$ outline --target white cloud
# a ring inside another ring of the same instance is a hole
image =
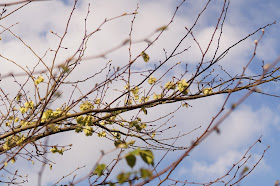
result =
[[[185,177],[188,181],[197,181],[206,183],[210,181],[213,181],[224,176],[225,177],[219,181],[229,182],[233,177],[234,179],[231,183],[233,183],[239,179],[241,173],[246,167],[250,170],[254,167],[261,157],[261,155],[253,153],[247,154],[243,160],[244,152],[242,152],[233,150],[229,150],[216,158],[214,161],[198,161],[196,160],[192,161],[192,166],[189,170],[184,167],[181,167],[178,173],[178,178],[187,174],[191,174],[193,176]],[[265,160],[263,158],[259,164],[258,164],[256,169],[253,170],[251,174],[257,175],[262,174],[271,170],[271,168],[267,165]],[[238,166],[242,166],[237,173],[236,172]],[[227,176],[225,176],[227,172],[230,171]],[[237,165],[232,169],[234,164]],[[239,165],[237,163],[240,161]],[[234,177],[235,173],[236,177]]]
[[[192,165],[192,171],[191,169],[192,174],[199,180],[202,180],[207,181],[205,180],[210,179],[217,178],[224,175],[232,166],[235,163],[240,159],[242,158],[242,154],[240,152],[236,151],[228,151],[222,156],[220,156],[217,160],[212,163],[209,164],[205,162],[198,161],[194,161]]]
[[[268,135],[273,124],[278,117],[269,109],[265,107],[257,109],[255,112],[250,107],[246,106],[242,106],[231,114],[228,119],[226,119],[220,128],[221,134],[214,134],[205,142],[201,146],[208,155],[210,157],[214,157],[220,155],[218,154],[223,154],[230,150],[247,149],[255,141],[262,135]]]

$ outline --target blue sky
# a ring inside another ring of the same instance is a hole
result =
[[[279,98],[257,94],[253,94],[225,120],[221,127],[221,135],[213,134],[187,157],[173,173],[170,178],[192,181],[207,182],[211,178],[222,176],[224,172],[230,169],[232,164],[242,157],[245,151],[262,135],[262,143],[257,145],[250,151],[252,161],[247,162],[250,169],[268,145],[270,146],[263,159],[253,172],[241,182],[241,185],[251,186],[273,185],[276,180],[280,178],[280,150],[279,146],[280,136]],[[125,0],[89,1],[81,1],[73,16],[64,45],[70,49],[58,55],[58,61],[66,60],[79,44],[83,35],[84,23],[88,3],[91,3],[88,21],[88,30],[92,31],[105,19],[126,13],[133,12],[139,2],[139,13],[136,18],[133,36],[135,40],[142,39],[158,28],[168,23],[171,18],[176,7],[181,1],[177,0],[147,1]],[[59,34],[63,33],[67,19],[72,7],[73,1],[63,0],[32,3],[0,23],[7,27],[17,22],[20,23],[13,27],[13,31],[26,41],[41,55],[49,48],[55,48],[59,42],[50,31],[54,31]],[[220,53],[225,49],[257,29],[274,21],[279,22],[280,12],[280,2],[273,0],[235,0],[230,3],[221,41]],[[79,166],[88,165],[79,174],[85,175],[100,154],[101,149],[107,150],[114,148],[112,144],[108,145],[108,141],[103,141],[95,136],[87,138],[77,134],[69,133],[58,135],[51,139],[49,143],[74,144],[71,152],[67,152],[64,156],[54,155],[53,158],[56,163],[52,171],[46,170],[44,177],[44,183],[48,185],[56,181],[65,174],[66,169],[68,173]],[[147,51],[152,59],[150,66],[140,62],[135,64],[135,69],[144,69],[151,66],[164,58],[163,47],[168,53],[177,44],[185,33],[185,26],[190,27],[206,1],[186,1],[179,11],[170,27],[158,42]],[[161,137],[175,136],[181,131],[189,131],[199,126],[205,127],[219,110],[225,98],[224,94],[190,102],[193,107],[179,110],[170,122],[178,126],[166,134]],[[87,56],[98,54],[124,41],[128,36],[132,17],[127,16],[105,25],[100,32],[89,41]],[[266,29],[264,36],[259,44],[256,56],[246,73],[255,74],[262,70],[261,65],[262,60],[267,64],[271,63],[280,55],[279,36],[280,27],[278,23]],[[254,47],[254,40],[258,39],[261,34],[261,31],[235,48],[219,63],[228,72],[234,75],[241,73],[243,67],[248,61],[252,54]],[[203,48],[206,49],[222,5],[224,1],[216,0],[211,2],[193,32]],[[0,52],[18,62],[32,68],[37,60],[15,38],[6,32],[1,35]],[[167,65],[153,76],[158,77],[164,70],[170,68],[174,62],[182,61],[182,65],[168,74],[163,81],[183,72],[182,66],[189,65],[190,70],[195,69],[196,63],[201,59],[201,55],[193,40],[190,38],[183,42],[181,49],[192,46],[190,51],[174,58]],[[125,47],[107,56],[107,59],[98,59],[94,61],[87,61],[81,64],[79,71],[73,73],[73,79],[85,78],[94,70],[98,70],[109,59],[121,66],[127,62],[128,56],[127,48]],[[37,182],[37,170],[31,164],[18,160],[18,169],[28,166],[26,171],[29,175],[31,185]],[[160,109],[150,109],[148,119],[168,113],[177,108],[178,104],[174,104]],[[199,130],[175,142],[178,145],[188,145],[204,130]],[[167,166],[184,152],[178,151],[168,154],[164,162],[160,164],[159,169]],[[1,63],[0,68],[5,69],[1,74],[21,72],[16,67],[8,63]],[[259,87],[264,91],[279,95],[279,87],[276,83]],[[247,92],[243,91],[233,95],[226,106],[227,109]],[[133,46],[132,55],[136,56],[146,46],[145,42]],[[8,86],[11,80],[8,78],[0,82],[1,87],[13,92],[13,88]],[[155,152],[156,160],[160,159],[163,152]],[[129,170],[123,162],[118,169],[123,170]],[[208,60],[215,50],[214,46],[209,52]],[[86,89],[92,84],[88,83],[80,87]],[[113,93],[109,93],[108,100],[113,99]],[[61,104],[64,100],[59,100],[53,107]],[[111,154],[104,161],[109,160],[115,156]],[[120,83],[111,86],[119,87],[124,85]],[[86,181],[77,185],[87,185]],[[157,180],[147,185],[154,185]],[[47,55],[45,60],[52,59]],[[66,90],[65,97],[70,94]],[[216,65],[215,70],[221,69]],[[190,77],[191,72],[185,76]]]

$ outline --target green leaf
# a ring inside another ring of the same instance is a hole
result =
[[[148,62],[150,58],[148,54],[147,55],[144,51],[141,53],[141,57],[142,56],[144,61],[147,62]]]
[[[147,115],[147,109],[145,107],[141,107],[141,110],[145,113],[143,114]]]
[[[130,154],[126,156],[126,160],[128,165],[132,168],[135,166],[136,161],[136,157],[134,155]]]
[[[20,93],[19,93],[16,98],[16,99],[18,102],[21,98],[22,94]]]
[[[70,70],[68,66],[64,65],[60,65],[59,67],[63,70],[64,73],[66,73]]]
[[[130,176],[131,173],[120,173],[117,177],[119,183],[121,184],[128,180]]]
[[[159,28],[155,31],[160,31],[168,29],[167,28],[167,26],[163,26]]]
[[[138,122],[137,120],[130,122],[129,125],[130,128],[133,127],[137,126]]]
[[[140,173],[142,178],[144,179],[152,176],[152,171],[151,171],[147,169],[140,169]]]
[[[96,174],[99,176],[101,176],[102,175],[104,170],[106,169],[106,165],[104,164],[99,164],[96,168],[94,172]]]
[[[247,172],[249,171],[249,168],[246,166],[245,166],[240,174],[242,176]]]
[[[127,144],[125,142],[121,140],[118,140],[114,142],[115,147],[123,148],[123,145],[121,144]]]
[[[135,150],[130,152],[129,154],[133,155],[138,156],[142,150],[139,148],[135,149]]]
[[[142,150],[140,153],[140,155],[143,161],[149,165],[155,166],[154,165],[154,156],[152,152],[153,151],[147,150]]]

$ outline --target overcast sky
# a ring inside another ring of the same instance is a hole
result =
[[[279,178],[280,172],[280,134],[279,99],[261,95],[253,94],[233,113],[226,120],[220,128],[221,135],[213,134],[185,159],[170,177],[174,179],[203,182],[211,181],[221,176],[231,168],[232,164],[238,161],[249,147],[262,135],[262,143],[255,146],[250,153],[252,157],[248,164],[250,168],[258,161],[267,145],[272,146],[253,172],[243,181],[241,185],[272,185]],[[68,34],[62,46],[69,48],[58,56],[57,63],[62,62],[70,56],[78,47],[84,34],[84,20],[90,2],[90,9],[87,28],[89,32],[94,30],[106,19],[126,13],[134,12],[138,3],[139,9],[134,23],[133,37],[135,41],[146,37],[157,29],[167,24],[171,19],[176,8],[180,4],[181,0],[140,0],[106,0],[100,1],[80,0],[71,20]],[[50,30],[61,35],[65,29],[66,23],[73,6],[73,0],[62,0],[31,3],[2,21],[1,25],[8,27],[16,23],[11,30],[19,36],[41,56],[49,49],[57,49],[58,39]],[[259,28],[275,21],[279,21],[280,11],[280,2],[273,0],[233,0],[230,4],[220,45],[220,53],[228,47]],[[49,140],[51,144],[73,144],[72,150],[61,156],[57,154],[49,156],[55,162],[52,171],[46,169],[43,179],[45,185],[53,184],[66,174],[81,166],[87,166],[76,173],[84,175],[91,169],[100,154],[100,150],[110,150],[114,146],[105,140],[96,136],[86,137],[82,134],[70,133],[60,134]],[[179,110],[169,124],[178,126],[162,136],[176,135],[181,131],[187,132],[199,126],[203,128],[175,142],[179,145],[189,145],[203,130],[217,113],[226,98],[223,94],[190,102],[191,108]],[[178,12],[173,22],[157,43],[148,50],[152,64],[164,59],[163,47],[169,54],[186,32],[185,27],[191,27],[199,13],[205,5],[205,0],[190,1],[185,2]],[[128,38],[132,16],[125,16],[104,25],[101,30],[89,40],[86,56],[91,56],[105,51],[121,43]],[[255,74],[261,69],[262,59],[266,63],[271,63],[280,55],[279,36],[280,25],[277,24],[265,29],[265,34],[260,43],[255,60],[248,70],[247,74]],[[26,49],[19,40],[7,32],[1,34],[0,54],[32,69],[38,61],[31,52]],[[193,32],[204,51],[207,47],[224,1],[218,0],[213,0],[198,22]],[[234,75],[241,72],[244,65],[250,60],[254,47],[254,41],[261,35],[261,31],[232,50],[220,63],[226,71]],[[110,59],[114,65],[121,66],[127,63],[128,57],[128,47],[124,47],[112,53],[105,59],[88,60],[81,64],[80,69],[74,73],[73,79],[85,78],[94,71],[101,69]],[[190,37],[182,45],[181,49],[192,46],[189,51],[173,58],[171,62],[180,61],[184,64],[189,64],[191,70],[201,58],[201,52]],[[17,166],[19,170],[25,169],[23,174],[28,174],[29,180],[25,185],[37,185],[37,173],[40,166],[38,162],[35,167],[29,162],[19,160]],[[160,114],[166,114],[175,109],[179,106],[175,104],[164,107],[149,109],[150,119]],[[1,59],[0,63],[1,75],[20,72],[18,67]],[[169,153],[160,167],[164,167],[177,158],[182,152]],[[139,43],[132,46],[132,55],[136,57],[145,47],[147,43]],[[12,93],[14,88],[9,86],[12,81],[9,77],[0,82],[0,87]],[[279,92],[279,86],[275,83],[268,86],[263,86],[262,90],[275,93]],[[241,92],[231,97],[227,108],[246,92]],[[178,68],[168,75],[165,80],[182,73],[184,69]],[[134,69],[143,69],[148,64],[141,62],[135,64]],[[205,58],[210,60],[215,50],[215,43]],[[165,67],[154,75],[159,75],[175,63],[168,63]],[[155,152],[156,160],[160,160],[162,152]],[[119,170],[126,170],[125,165],[125,161]],[[51,55],[46,55],[45,60],[51,59]],[[115,154],[110,154],[107,159],[113,158]],[[110,93],[108,99],[113,98],[114,94]],[[80,86],[86,89],[90,84]],[[8,7],[9,11],[17,6]],[[114,86],[124,86],[124,84],[117,84]],[[66,183],[73,178],[69,177]],[[191,72],[185,76],[190,77]],[[42,65],[37,68],[42,70]],[[87,185],[86,182],[79,185]],[[60,100],[59,104],[65,101]]]

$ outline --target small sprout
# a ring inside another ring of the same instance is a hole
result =
[[[264,29],[262,29],[262,32],[264,32]]]
[[[145,113],[143,114],[147,115],[147,109],[144,107],[141,108],[141,110]]]
[[[16,145],[20,146],[22,143],[26,138],[23,134],[21,137],[20,135],[18,139],[17,140]]]
[[[145,129],[147,127],[146,123],[141,123],[140,127],[141,129]]]
[[[16,159],[15,161],[15,158],[12,158],[11,160],[11,164],[15,163]]]
[[[84,117],[82,116],[78,116],[76,119],[77,123],[79,124],[83,124]]]
[[[16,117],[14,121],[15,123],[19,121],[19,117]]]
[[[267,64],[263,67],[265,71],[266,70],[270,67],[270,64]]]
[[[81,124],[85,126],[91,126],[94,120],[93,116],[89,115],[86,115],[84,118],[82,123]]]
[[[212,88],[209,87],[209,88],[202,89],[204,90],[202,91],[204,95],[208,95],[213,93]]]
[[[85,126],[84,131],[85,135],[88,136],[92,136],[93,132],[93,128],[89,126]]]
[[[189,105],[187,103],[183,103],[182,106],[188,108]]]
[[[28,110],[28,108],[24,107],[20,107],[19,109],[22,114],[26,113]]]
[[[258,42],[258,40],[255,40],[254,43],[257,44]]]
[[[106,137],[106,133],[107,132],[103,131],[97,134],[99,138],[100,137]]]
[[[124,143],[122,143],[118,145],[117,148],[127,148],[127,145]]]
[[[51,150],[50,148],[50,152],[53,153],[58,153],[62,155],[63,155],[63,153],[65,150],[65,148],[61,148],[60,150],[56,147],[58,146],[54,146]]]
[[[152,76],[150,76],[149,80],[148,78],[148,83],[151,85],[155,83],[157,79]]]
[[[61,115],[63,112],[64,111],[60,109],[62,108],[57,108],[53,113],[53,114],[55,117]]]
[[[34,108],[34,102],[33,101],[29,101],[25,103],[24,102],[24,106],[27,108],[32,109]]]
[[[41,122],[45,122],[49,120],[54,116],[53,111],[54,110],[49,109],[45,111],[42,116],[41,121]]]
[[[173,91],[176,87],[176,84],[173,82],[170,81],[165,84],[165,88],[168,90],[172,89]]]
[[[141,57],[142,56],[144,61],[147,62],[148,62],[150,58],[148,54],[147,55],[144,51],[141,53]]]
[[[83,111],[89,110],[94,108],[93,104],[88,101],[85,101],[84,103],[80,105],[80,110]]]
[[[55,153],[56,153],[58,149],[57,148],[55,145],[54,147],[50,149],[50,152]]]
[[[135,95],[138,94],[139,90],[139,87],[137,86],[132,89],[132,93]]]
[[[145,99],[145,103],[146,102],[148,101],[150,97],[148,95]]]
[[[37,85],[44,81],[43,75],[42,77],[41,75],[39,76],[38,77],[35,81],[35,83],[34,81],[35,85]]]
[[[142,96],[140,100],[139,98],[139,102],[138,100],[139,103],[146,102],[148,101],[150,97],[148,96],[146,97]]]
[[[162,31],[167,29],[167,26],[163,26],[159,28],[155,31]]]
[[[75,132],[78,133],[82,132],[83,130],[84,129],[80,126],[78,126],[75,128]]]
[[[134,99],[137,100],[139,100],[139,95],[134,95]]]
[[[126,100],[125,103],[127,105],[132,105],[132,100],[130,99],[128,100]]]
[[[22,95],[23,94],[19,93],[18,94],[16,98],[17,102],[18,101],[21,99]]]
[[[135,141],[133,140],[132,140],[127,143],[127,144],[131,146],[134,145]]]
[[[126,90],[130,89],[129,88],[129,84],[128,82],[124,88]]]
[[[178,83],[178,87],[177,88],[182,94],[187,95],[188,93],[187,87],[190,85],[186,82],[185,78],[184,80],[179,81]]]
[[[95,104],[100,104],[100,100],[101,102],[100,98],[98,98],[95,100]]]
[[[249,168],[246,166],[245,166],[240,174],[240,175],[244,175],[248,170],[249,172]]]
[[[164,95],[162,93],[160,94],[156,94],[156,92],[153,96],[154,99],[159,99],[163,98]]]
[[[114,142],[115,147],[119,148],[120,145],[121,146],[123,145],[121,144],[127,144],[125,142],[121,140],[118,140]],[[120,147],[121,148],[123,147]]]

